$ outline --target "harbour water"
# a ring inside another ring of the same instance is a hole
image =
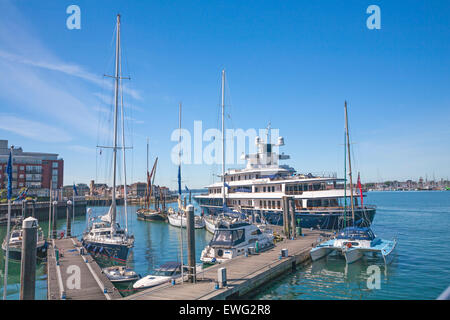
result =
[[[372,227],[378,236],[388,239],[396,236],[399,242],[396,255],[391,265],[385,270],[383,264],[376,260],[362,260],[346,267],[344,260],[337,258],[330,258],[310,264],[275,280],[248,298],[253,299],[435,299],[450,283],[450,254],[448,250],[450,239],[450,192],[425,191],[423,192],[369,192],[365,201],[379,206]],[[161,222],[137,221],[135,213],[137,207],[130,206],[129,226],[136,238],[135,246],[129,257],[129,265],[142,275],[146,275],[164,262],[180,260],[180,229]],[[8,282],[8,299],[19,299],[20,263],[10,262]],[[37,278],[36,299],[46,299],[46,284],[45,264],[40,264],[37,270]],[[368,267],[372,265],[377,265],[381,272],[380,289],[367,289]],[[196,256],[199,261],[201,251],[213,236],[204,229],[196,231]],[[81,235],[86,225],[86,217],[77,217],[73,226],[73,234]],[[106,213],[106,207],[93,207],[93,215],[100,215]],[[65,220],[58,220],[58,230],[65,230]],[[2,226],[0,230],[0,240],[4,238],[7,228]],[[119,287],[125,295],[131,292],[127,286]],[[0,253],[0,266],[4,270],[4,256]],[[48,230],[48,224],[44,221],[41,226],[46,234]],[[1,281],[0,290],[2,290],[3,281]],[[187,250],[185,246],[184,253],[185,257]]]
[[[397,235],[398,243],[396,255],[391,265],[385,270],[383,263],[378,260],[365,259],[356,262],[346,267],[344,259],[330,257],[305,266],[290,274],[286,275],[263,287],[255,294],[248,298],[255,299],[410,299],[436,299],[450,284],[450,253],[449,249],[450,237],[450,193],[446,191],[426,191],[422,192],[368,192],[366,201],[377,205],[377,213],[371,227],[377,235],[386,239],[391,239]],[[381,273],[380,289],[368,289],[367,282],[371,265],[379,266]]]

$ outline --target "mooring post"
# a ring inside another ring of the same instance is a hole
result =
[[[194,205],[188,205],[186,213],[187,227],[188,256],[189,274],[188,272],[189,277],[188,278],[191,283],[196,283],[196,271],[195,248],[195,228]]]
[[[66,219],[66,237],[71,237],[71,213],[72,201],[70,200],[67,201]]]
[[[57,218],[58,214],[57,209],[58,202],[57,201],[53,201],[52,206],[53,204],[52,221],[52,239],[57,239]]]
[[[37,218],[29,217],[22,221],[23,237],[22,243],[21,264],[21,275],[20,300],[35,300],[35,288],[36,266],[37,229],[38,223]]]
[[[32,217],[35,218],[36,218],[35,214],[35,210],[36,202],[35,200],[32,200]]]
[[[289,227],[289,204],[288,197],[283,197],[283,228],[284,234],[287,238],[288,237],[290,236]]]
[[[191,200],[192,198],[192,193],[193,192],[189,191],[189,204],[193,203],[192,202]]]
[[[187,198],[188,197],[184,196],[184,208],[186,208],[187,202]]]
[[[22,217],[25,218],[26,218],[26,200],[23,200],[22,203]]]
[[[295,209],[295,200],[292,196],[290,199],[289,197],[290,207],[290,213],[291,231],[291,238],[296,238],[296,228]]]

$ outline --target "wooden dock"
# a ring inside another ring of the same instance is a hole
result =
[[[271,280],[287,272],[294,270],[298,264],[304,263],[310,260],[309,252],[312,247],[319,242],[319,239],[325,239],[332,234],[323,231],[315,230],[304,230],[304,235],[295,240],[285,240],[276,244],[274,248],[256,255],[243,256],[236,258],[231,261],[209,267],[199,274],[197,274],[197,283],[193,284],[187,282],[186,279],[183,284],[181,279],[177,279],[175,286],[169,283],[153,288],[147,289],[124,298],[128,300],[216,300],[235,299],[243,296]],[[227,279],[227,286],[219,289],[215,289],[218,276],[218,268],[226,267]],[[280,259],[281,249],[288,249],[288,257]]]
[[[101,272],[101,268],[89,254],[85,255],[80,255],[81,243],[75,238],[66,238],[50,241],[47,256],[47,285],[47,300],[107,300],[120,299],[121,295],[105,275]],[[59,249],[60,255],[58,266],[56,259],[55,249]]]

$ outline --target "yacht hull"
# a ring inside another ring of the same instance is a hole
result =
[[[329,248],[321,247],[316,247],[311,250],[310,253],[312,261],[316,261],[330,254],[333,250]]]
[[[141,209],[137,211],[137,218],[138,220],[149,221],[164,221],[166,220],[166,216],[164,213],[157,211],[142,209]]]
[[[128,255],[129,247],[125,245],[111,244],[107,244],[98,242],[83,240],[82,243],[85,248],[90,254],[95,255],[105,256],[105,257],[124,262],[126,262]]]
[[[176,215],[168,215],[168,220],[170,225],[177,227],[181,227],[186,228],[187,222],[185,217],[181,217],[175,214]],[[195,219],[195,226],[194,224],[195,229],[201,229],[205,227],[205,224],[204,219],[197,219],[199,218]]]
[[[344,219],[342,211],[310,211],[306,210],[301,212],[295,212],[296,219],[300,219],[300,226],[303,228],[308,228],[327,230],[338,230],[343,227]],[[373,221],[376,213],[376,208],[369,208],[364,210],[358,209],[355,210],[355,226],[362,227],[369,227]],[[267,223],[277,225],[283,225],[283,215],[281,211],[262,211],[262,212]],[[204,207],[205,214],[216,214],[221,212],[222,208]],[[247,215],[256,214],[260,214],[261,210],[246,209],[241,211]],[[351,225],[351,218],[349,215],[346,222],[347,226]]]

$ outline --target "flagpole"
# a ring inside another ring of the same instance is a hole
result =
[[[8,212],[7,227],[6,242],[5,265],[4,279],[3,296],[3,300],[6,300],[7,294],[8,271],[9,257],[10,230],[11,207],[11,198],[12,180],[12,176],[13,166],[12,162],[13,162],[12,156],[13,152],[13,147],[11,147],[10,152],[9,162],[7,170],[8,174],[8,189],[7,193],[8,203]]]

